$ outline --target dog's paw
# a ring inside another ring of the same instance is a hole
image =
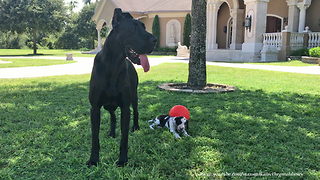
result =
[[[117,163],[116,162],[117,167],[123,167],[127,164],[128,160],[121,160],[119,159]]]
[[[132,132],[137,131],[135,130],[140,130],[140,126],[138,124],[137,126],[133,126],[132,128]]]
[[[98,161],[94,161],[90,159],[86,164],[88,168],[89,168],[93,166],[97,167],[98,165]]]
[[[110,133],[106,136],[109,137],[115,138],[116,137],[116,133],[114,132],[108,132]]]

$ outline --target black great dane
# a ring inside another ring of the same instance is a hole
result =
[[[99,161],[99,153],[100,145],[99,141],[100,119],[100,110],[102,106],[110,113],[111,119],[111,126],[109,136],[115,137],[116,120],[115,111],[119,106],[121,110],[121,133],[120,156],[117,165],[122,167],[128,160],[127,154],[128,150],[128,136],[130,120],[130,105],[132,104],[134,122],[133,123],[133,131],[139,129],[138,118],[138,99],[137,94],[138,78],[137,73],[132,63],[142,65],[146,73],[149,69],[149,63],[146,54],[152,52],[157,42],[157,38],[146,31],[143,23],[135,19],[128,13],[123,13],[120,8],[115,8],[112,23],[113,28],[106,40],[103,49],[97,54],[95,58],[90,82],[89,99],[91,106],[90,114],[91,118],[92,146],[90,159],[87,163],[88,167],[97,165]]]

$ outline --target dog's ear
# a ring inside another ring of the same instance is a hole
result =
[[[185,129],[188,130],[189,128],[189,121],[187,120],[185,124]]]
[[[122,14],[124,18],[133,19],[133,18],[130,13],[126,12],[124,13],[122,13]]]
[[[112,24],[113,28],[120,23],[123,18],[124,18],[122,14],[122,10],[119,8],[115,8],[113,17],[112,22]]]
[[[130,13],[126,12],[124,14],[120,8],[115,8],[113,17],[112,24],[113,28],[119,24],[124,18],[133,19],[133,18]]]

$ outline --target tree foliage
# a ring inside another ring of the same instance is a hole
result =
[[[57,40],[54,44],[55,48],[60,49],[79,49],[79,44],[81,40],[78,34],[74,33],[74,25],[72,24],[68,24],[64,32],[60,34],[59,38]]]
[[[64,24],[67,17],[67,9],[64,5],[63,0],[0,0],[0,30],[5,31],[11,31],[19,33],[23,33],[26,31],[33,35],[33,44],[34,54],[36,54],[37,47],[36,40],[37,32],[48,33],[52,33],[61,31],[65,24]]]
[[[78,34],[79,36],[83,38],[90,39],[92,42],[92,46],[93,50],[95,48],[94,41],[97,37],[96,23],[92,18],[94,14],[96,8],[98,4],[98,2],[94,3],[90,3],[84,6],[82,10],[79,12],[78,17],[74,23],[75,25],[74,33]]]
[[[205,43],[206,37],[206,0],[192,0],[192,23],[191,40],[190,53],[189,68],[188,87],[192,89],[203,89],[206,85],[206,41]]]
[[[157,48],[159,48],[160,42],[160,26],[159,19],[158,15],[156,15],[153,22],[152,27],[152,34],[157,37],[158,41],[156,47]]]
[[[183,44],[189,47],[190,46],[190,42],[191,28],[191,15],[188,13],[186,16],[184,24],[183,37]]]
[[[92,17],[98,4],[98,2],[95,3],[85,4],[83,8],[80,12],[77,13],[72,15],[72,16],[66,24],[66,26],[64,30],[59,36],[59,37],[55,43],[55,48],[68,49],[77,49],[81,48],[90,49],[94,49],[95,47],[95,40],[97,40],[97,37],[96,22],[92,20]],[[101,30],[101,37],[105,37],[107,33],[108,29],[106,27]]]

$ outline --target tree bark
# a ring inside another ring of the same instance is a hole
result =
[[[36,29],[33,28],[32,30],[33,32],[33,54],[36,55],[37,53],[37,49],[36,36]]]
[[[192,0],[192,29],[191,33],[190,54],[189,67],[188,88],[193,89],[202,89],[206,86],[207,82],[206,78],[206,0]]]
[[[92,38],[92,49],[95,49],[95,38]]]

